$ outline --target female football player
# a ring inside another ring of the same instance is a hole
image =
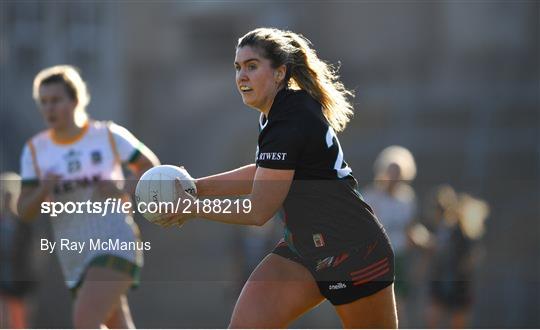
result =
[[[84,82],[75,68],[67,65],[49,67],[34,77],[33,96],[48,128],[31,138],[24,147],[21,159],[22,192],[18,204],[19,215],[24,220],[35,218],[41,210],[41,203],[51,201],[60,202],[103,201],[109,198],[126,199],[131,188],[128,184],[122,188],[124,177],[121,165],[126,164],[136,178],[149,168],[160,163],[155,155],[124,128],[113,123],[89,120],[85,109],[90,99]],[[99,328],[103,325],[116,328],[131,328],[133,325],[125,293],[132,285],[136,285],[143,260],[142,249],[90,249],[89,240],[139,242],[138,229],[131,216],[121,213],[94,214],[85,209],[82,214],[63,213],[51,218],[53,233],[57,244],[55,249],[68,287],[74,293],[73,323],[75,328]],[[60,246],[63,238],[71,243],[87,243],[81,251],[70,251]]]
[[[253,272],[244,287],[234,309],[230,324],[231,328],[279,328],[288,326],[294,320],[326,299],[332,302],[345,328],[397,328],[397,320],[393,286],[393,253],[385,232],[368,205],[364,203],[356,191],[357,183],[350,168],[344,160],[343,152],[336,134],[344,129],[354,109],[348,98],[351,94],[339,80],[335,70],[319,58],[307,39],[293,32],[259,27],[240,38],[236,48],[235,66],[237,87],[245,104],[261,112],[259,121],[260,129],[255,163],[227,172],[196,180],[199,198],[206,196],[231,196],[246,195],[252,207],[250,212],[207,212],[191,207],[192,214],[184,213],[163,215],[159,223],[164,226],[181,223],[194,216],[231,224],[262,225],[283,206],[285,229],[284,239],[278,243],[272,253],[265,257]],[[177,182],[179,198],[191,198],[183,191]]]

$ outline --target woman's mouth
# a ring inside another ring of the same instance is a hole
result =
[[[253,91],[253,89],[247,86],[240,86],[239,88],[242,93],[244,93],[248,92]]]

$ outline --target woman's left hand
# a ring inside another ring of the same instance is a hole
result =
[[[163,227],[167,228],[173,226],[181,226],[188,220],[196,216],[192,207],[187,209],[181,209],[179,213],[166,213],[161,215],[158,219],[152,222]],[[175,178],[175,188],[177,199],[184,200],[191,200],[191,203],[188,205],[194,205],[195,201],[195,197],[185,191],[183,187],[179,178]],[[180,203],[181,205],[184,203]]]

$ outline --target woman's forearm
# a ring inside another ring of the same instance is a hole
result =
[[[239,196],[251,194],[256,168],[256,164],[250,164],[234,170],[196,179],[197,194],[199,197],[214,196]]]
[[[191,216],[231,224],[253,225],[260,226],[264,225],[279,209],[282,206],[290,188],[295,171],[293,170],[277,170],[262,168],[258,168],[256,173],[250,194],[234,201],[228,198],[222,202],[201,198],[195,201],[191,208]],[[223,205],[228,205],[233,206],[226,209]]]

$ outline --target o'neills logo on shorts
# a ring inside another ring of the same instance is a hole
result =
[[[264,152],[258,154],[258,160],[285,160],[287,155],[287,153],[277,152]]]
[[[347,288],[347,285],[341,282],[338,283],[334,285],[329,285],[329,290],[338,290]]]
[[[318,233],[317,234],[313,234],[313,241],[316,247],[323,247],[325,244],[324,238],[322,234]]]

